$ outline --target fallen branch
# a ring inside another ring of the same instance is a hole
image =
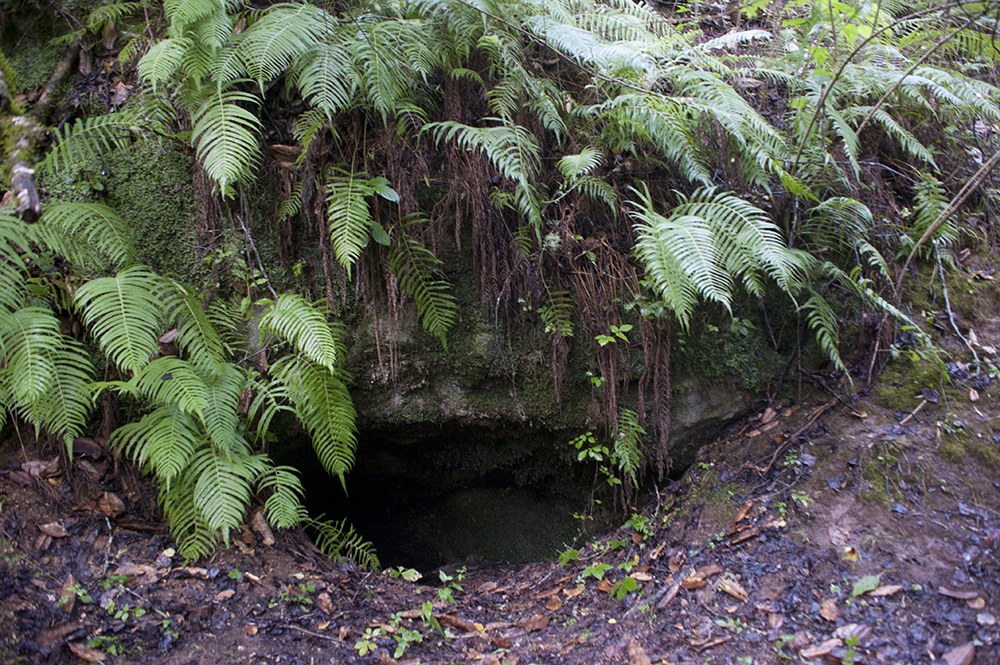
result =
[[[934,221],[915,244],[903,265],[899,278],[895,287],[895,294],[898,299],[907,270],[918,249],[931,238],[936,231],[959,209],[973,192],[980,186],[987,176],[1000,161],[1000,151],[999,151],[979,169]]]

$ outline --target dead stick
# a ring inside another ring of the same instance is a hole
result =
[[[906,271],[917,251],[964,203],[969,196],[980,186],[990,172],[1000,161],[1000,150],[980,168],[927,229],[912,249],[903,266],[895,288],[897,299],[899,296],[903,281],[906,275]]]
[[[766,475],[772,468],[779,454],[789,446],[797,441],[802,434],[813,424],[820,415],[837,404],[837,400],[833,400],[819,408],[811,415],[807,422],[776,450],[770,462],[761,474]]]
[[[900,425],[904,425],[906,423],[916,415],[928,402],[925,398],[919,405],[900,422]]]
[[[285,624],[286,627],[309,636],[338,643],[345,644],[344,640],[337,638],[328,636],[313,632],[291,624]]]

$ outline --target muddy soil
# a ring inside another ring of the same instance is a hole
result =
[[[935,395],[916,390],[910,411],[894,412],[865,397],[851,404],[822,390],[801,403],[776,405],[731,428],[707,449],[682,480],[645,497],[646,505],[628,525],[563,553],[559,559],[524,565],[471,561],[414,577],[409,571],[368,572],[321,557],[301,533],[276,534],[273,544],[249,527],[232,547],[206,561],[186,563],[174,555],[166,525],[141,520],[149,489],[124,467],[95,449],[67,474],[44,449],[12,443],[3,453],[0,477],[0,662],[69,663],[84,661],[185,664],[244,663],[587,663],[778,663],[786,660],[822,663],[1000,663],[1000,565],[997,560],[1000,475],[993,462],[1000,447],[1000,428],[995,427],[996,383],[976,391],[958,380],[947,405],[924,399]]]

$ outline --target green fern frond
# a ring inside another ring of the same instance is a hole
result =
[[[228,450],[240,447],[241,438],[237,431],[239,424],[239,400],[247,385],[246,377],[238,366],[227,363],[220,367],[219,373],[206,382],[206,401],[202,414],[206,431],[215,446],[223,450]]]
[[[40,398],[50,388],[52,376],[58,371],[54,361],[61,351],[61,336],[58,319],[47,309],[39,307],[26,307],[14,312],[0,311],[0,350],[4,361],[0,377],[16,404],[26,405]]]
[[[224,543],[229,544],[229,532],[241,524],[251,497],[252,487],[263,470],[263,457],[244,454],[220,453],[208,446],[196,452],[190,464],[190,472],[197,477],[193,497],[194,503],[208,527],[221,532]]]
[[[261,489],[270,491],[270,496],[266,499],[264,509],[269,523],[278,528],[293,528],[309,518],[302,504],[305,497],[305,492],[298,475],[298,470],[292,467],[284,466],[278,466],[270,469],[261,479],[258,484]]]
[[[817,293],[813,293],[811,297],[801,306],[805,311],[809,327],[813,330],[820,347],[833,363],[837,370],[849,376],[849,372],[844,364],[839,352],[839,323],[835,313],[825,299]]]
[[[584,148],[580,153],[573,155],[564,155],[557,163],[557,167],[564,177],[569,180],[574,180],[581,176],[590,174],[603,163],[603,155],[600,149],[594,148]]]
[[[258,136],[261,130],[261,124],[257,117],[242,105],[257,106],[258,100],[253,95],[236,90],[224,91],[219,90],[204,100],[193,116],[192,138],[197,150],[197,155],[209,176],[217,183],[223,192],[227,192],[230,186],[240,180],[249,177],[260,158]]]
[[[92,330],[105,354],[125,373],[135,373],[142,369],[158,350],[158,340],[162,332],[162,312],[164,284],[163,279],[142,265],[123,270],[116,276],[91,280],[78,289],[75,299],[77,307],[83,314],[85,322]]]
[[[171,37],[154,44],[140,61],[138,67],[143,80],[152,84],[155,93],[158,86],[171,82],[181,68],[184,61],[194,44],[192,40],[186,37]]]
[[[398,202],[399,196],[391,187],[389,181],[383,177],[369,178],[340,169],[336,169],[335,173],[328,176],[326,180],[327,219],[336,258],[349,272],[367,244],[370,235],[381,244],[388,244],[388,237],[383,228],[371,218],[370,205],[367,199],[376,194],[392,202]]]
[[[897,141],[901,147],[914,157],[923,161],[937,169],[936,163],[930,150],[917,140],[912,133],[901,127],[892,116],[882,109],[877,109],[872,118],[889,136]],[[858,110],[867,113],[868,108],[859,108]]]
[[[127,149],[131,143],[133,135],[137,130],[136,119],[131,113],[121,112],[100,116],[94,116],[79,119],[56,130],[54,145],[37,167],[41,170],[65,171],[82,161],[99,159],[103,153],[118,149]]]
[[[218,547],[219,537],[218,531],[210,527],[195,502],[195,487],[199,477],[192,472],[191,467],[187,466],[176,482],[169,485],[161,484],[159,490],[159,503],[169,521],[172,532],[177,542],[179,554],[189,560],[200,558],[210,554]]]
[[[346,375],[341,371],[334,373],[316,363],[298,360],[292,356],[277,360],[270,372],[285,388],[295,407],[295,413],[308,431],[319,460],[327,472],[338,477],[346,488],[344,476],[354,464],[354,452],[357,445],[355,421],[356,413],[352,400],[343,380]]]
[[[334,372],[338,359],[338,343],[334,330],[319,309],[297,294],[283,294],[277,301],[266,308],[260,317],[259,326],[262,331],[268,331],[289,342],[296,353],[300,353],[330,370]]]
[[[344,45],[336,43],[317,43],[311,47],[307,55],[291,70],[298,88],[304,99],[314,108],[322,110],[328,120],[336,114],[352,105],[358,93],[358,77],[352,66],[351,58],[347,49]]]
[[[135,461],[141,468],[154,473],[162,488],[169,491],[173,482],[191,462],[196,450],[205,446],[208,441],[200,424],[194,415],[182,412],[175,404],[161,407],[146,415],[138,422],[128,423],[116,429],[109,439],[109,445]]]
[[[211,376],[218,373],[228,354],[220,335],[207,314],[200,299],[191,288],[172,279],[166,279],[164,285],[164,296],[165,320],[168,326],[172,324],[177,330],[176,343],[187,355],[198,370]]]
[[[207,385],[191,363],[172,356],[166,356],[152,361],[142,369],[132,378],[131,382],[141,394],[155,406],[166,405],[173,405],[181,412],[193,414],[201,417],[207,405]]]
[[[271,6],[263,17],[254,23],[246,32],[237,49],[239,57],[243,63],[248,76],[257,82],[260,90],[264,91],[264,84],[285,72],[290,64],[311,51],[318,42],[325,36],[335,19],[317,6],[307,3],[282,3]]]
[[[42,353],[47,355],[45,365],[54,369],[46,388],[36,399],[20,406],[26,419],[37,427],[43,427],[52,434],[63,439],[72,455],[72,441],[82,434],[92,407],[90,384],[94,370],[88,355],[80,344],[64,336],[60,336],[56,347],[50,351],[43,349]]]
[[[23,305],[25,296],[25,279],[27,275],[23,256],[17,250],[30,250],[38,239],[34,232],[34,225],[26,225],[19,218],[0,209],[0,270],[0,305],[5,311],[17,309]],[[5,210],[13,211],[12,207]]]
[[[68,259],[76,266],[93,265],[98,255],[104,257],[116,268],[122,268],[134,262],[137,253],[132,242],[132,226],[111,209],[100,203],[79,202],[46,206],[38,225],[38,232],[48,246]]]
[[[618,469],[630,483],[629,487],[636,487],[638,483],[638,474],[642,464],[642,453],[641,449],[642,437],[646,436],[646,432],[639,424],[637,415],[632,409],[620,408],[618,416],[619,430],[614,442],[614,455],[617,461]]]
[[[546,334],[556,334],[564,338],[573,337],[572,315],[576,308],[576,304],[568,291],[553,291],[548,294],[548,302],[540,308],[539,312]]]
[[[303,520],[303,524],[316,532],[315,542],[318,549],[331,558],[337,561],[346,561],[353,562],[363,569],[368,570],[379,570],[380,564],[373,546],[366,541],[349,526],[346,521],[336,522],[326,519],[324,514],[314,519]]]
[[[425,246],[407,234],[404,230],[389,249],[389,267],[398,278],[403,289],[415,302],[425,330],[439,339],[447,352],[446,334],[457,318],[458,308],[454,296],[449,292],[450,286],[447,282],[439,278],[442,262]]]
[[[638,193],[640,201],[634,203],[633,217],[643,223],[636,226],[637,235],[636,252],[646,267],[648,279],[685,329],[699,295],[729,308],[736,277],[754,295],[763,295],[762,273],[772,278],[791,296],[799,289],[806,260],[804,256],[787,248],[777,227],[772,224],[764,212],[732,194],[709,188],[696,191],[689,197],[680,196],[681,201],[667,217],[656,213],[648,189]]]

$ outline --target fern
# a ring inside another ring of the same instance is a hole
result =
[[[849,376],[848,368],[844,365],[839,352],[839,323],[836,316],[825,299],[817,293],[813,293],[809,299],[802,305],[802,309],[806,311],[806,316],[809,327],[813,330],[820,347],[838,370]]]
[[[257,100],[254,96],[237,90],[223,91],[219,90],[204,100],[193,115],[192,137],[197,150],[197,155],[210,177],[216,182],[224,193],[229,191],[230,186],[249,175],[260,159],[258,137],[261,127],[258,118],[245,108],[244,104],[256,106]]]
[[[558,335],[564,338],[568,338],[573,336],[572,316],[576,306],[570,293],[566,291],[556,291],[548,293],[548,304],[538,309],[546,334]]]
[[[127,149],[136,130],[136,118],[130,113],[121,112],[107,115],[81,118],[56,130],[55,142],[52,148],[38,166],[39,170],[66,171],[75,163],[99,159],[103,153],[118,149]]]
[[[363,569],[376,570],[381,566],[371,544],[363,540],[345,521],[337,522],[325,519],[325,515],[321,515],[316,518],[303,521],[304,525],[316,531],[315,541],[318,549],[328,556],[336,560],[346,560],[355,562]]]
[[[7,390],[16,403],[28,404],[40,398],[49,388],[51,377],[58,371],[54,361],[60,350],[59,322],[51,311],[38,307],[27,307],[17,311],[0,313],[0,348],[5,362],[0,374]]]
[[[265,511],[268,521],[279,528],[291,528],[309,519],[302,506],[305,494],[295,468],[284,466],[278,466],[268,470],[259,483],[260,488],[271,491],[265,502]]]
[[[85,322],[93,331],[102,349],[123,372],[134,373],[142,369],[158,350],[158,340],[162,331],[162,307],[163,281],[159,276],[141,265],[122,271],[116,276],[93,280],[80,287],[76,294],[76,305],[82,311]]]
[[[211,375],[218,373],[228,354],[220,336],[205,310],[201,301],[190,288],[169,278],[165,283],[163,301],[167,325],[173,325],[177,331],[177,344],[190,358],[193,364],[202,372]]]
[[[390,248],[389,255],[390,268],[398,278],[402,288],[415,302],[425,330],[439,339],[443,347],[447,351],[446,333],[455,323],[458,313],[458,307],[454,297],[449,291],[449,284],[436,276],[442,264],[433,253],[405,232],[406,226],[421,221],[417,220],[404,225],[404,229]]]
[[[181,412],[203,417],[208,401],[206,382],[190,363],[175,357],[167,356],[152,361],[136,374],[130,382],[142,396],[155,406],[171,405]]]
[[[320,462],[327,472],[338,477],[346,490],[345,475],[353,465],[355,451],[357,444],[355,423],[356,411],[343,381],[346,377],[341,370],[335,373],[315,363],[290,357],[279,359],[272,367],[272,376],[283,385],[294,406],[295,413],[307,429]]]
[[[143,417],[139,421],[122,425],[114,431],[109,439],[109,445],[136,461],[144,469],[153,472],[165,491],[170,492],[174,479],[180,476],[190,463],[196,450],[206,445],[207,439],[195,415],[184,413],[175,404],[159,408]]]
[[[647,276],[660,296],[685,328],[699,296],[720,303],[729,310],[734,286],[734,279],[738,279],[753,295],[764,295],[763,274],[772,277],[787,294],[793,295],[801,285],[806,258],[785,246],[780,232],[759,209],[733,195],[711,189],[696,190],[690,197],[679,196],[681,202],[667,217],[654,212],[652,198],[648,191],[638,192],[641,201],[634,203],[633,217],[641,222],[637,227],[636,253],[646,266]]]
[[[627,487],[633,488],[638,486],[638,474],[642,463],[641,438],[645,436],[646,432],[639,424],[637,414],[630,409],[621,408],[618,415],[619,430],[614,442],[614,457],[617,462],[618,470],[627,481]]]
[[[44,366],[54,368],[44,392],[29,403],[20,405],[24,416],[30,422],[62,438],[72,459],[73,439],[82,435],[92,407],[91,396],[91,379],[94,370],[89,357],[80,344],[61,335],[56,349],[42,352],[46,355]]]
[[[65,257],[76,266],[99,265],[104,262],[97,257],[103,257],[118,269],[135,262],[136,251],[132,241],[132,230],[130,224],[104,204],[79,202],[46,206],[38,225],[37,232],[46,245]]]
[[[341,353],[335,331],[327,321],[321,311],[296,294],[285,294],[264,310],[258,325],[262,331],[269,331],[290,342],[295,351],[333,372]]]
[[[398,202],[399,196],[391,187],[389,181],[382,177],[369,179],[337,168],[336,175],[329,175],[326,180],[327,200],[327,219],[336,258],[346,268],[350,271],[368,242],[369,234],[380,244],[388,244],[389,239],[384,229],[371,218],[368,198],[377,194],[383,198],[392,202]]]

